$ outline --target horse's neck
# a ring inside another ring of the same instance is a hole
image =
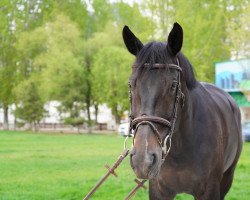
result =
[[[192,96],[186,87],[183,91],[185,98],[184,106],[182,107],[183,108],[179,107],[177,118],[177,121],[175,129],[175,135],[173,139],[174,147],[175,145],[177,149],[186,148],[185,146],[191,141],[193,136],[193,132],[192,128],[193,128],[192,122],[193,110]]]
[[[192,122],[193,108],[193,99],[192,101],[193,96],[192,96],[190,91],[185,87],[183,90],[184,96],[185,96],[184,100],[184,104],[182,108],[181,107],[178,113],[181,116],[176,119],[179,121],[180,128],[182,127],[186,127],[186,128],[190,126]]]

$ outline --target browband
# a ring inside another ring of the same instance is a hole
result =
[[[152,64],[148,63],[146,63],[142,66],[147,67],[151,67],[151,69],[155,69],[166,68],[178,69],[176,70],[182,71],[182,70],[179,66],[174,64],[170,64],[166,63],[167,64],[160,63],[156,63]],[[139,68],[140,67],[136,64],[135,64],[131,67],[135,68]]]

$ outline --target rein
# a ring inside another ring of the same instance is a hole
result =
[[[179,61],[177,58],[177,65],[173,64],[163,64],[159,63],[153,64],[152,65],[148,63],[144,64],[145,67],[152,67],[149,69],[169,68],[174,69],[178,71],[178,79],[177,88],[172,116],[170,120],[165,119],[161,117],[156,116],[142,115],[138,117],[134,118],[132,116],[132,103],[131,86],[129,82],[130,92],[130,119],[129,132],[129,136],[133,136],[134,137],[133,142],[134,145],[134,140],[139,126],[144,125],[148,125],[153,131],[162,150],[162,164],[163,164],[171,148],[172,140],[173,132],[174,134],[175,124],[177,119],[178,105],[181,98],[182,100],[182,106],[181,104],[182,108],[184,104],[184,99],[185,97],[181,90],[181,87],[180,74],[182,70],[180,66],[179,65]],[[170,129],[169,133],[162,139],[158,130],[155,126],[154,123],[160,124],[166,126]],[[138,68],[138,66],[133,64],[133,68]],[[126,147],[126,143],[124,146]],[[133,134],[134,131],[134,136]]]

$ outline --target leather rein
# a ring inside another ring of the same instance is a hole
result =
[[[131,86],[129,82],[130,90],[130,116],[129,135],[134,137],[133,141],[133,145],[134,143],[135,136],[140,125],[148,125],[153,131],[162,150],[162,165],[165,160],[171,148],[172,140],[173,132],[174,134],[175,125],[177,118],[178,107],[180,100],[181,99],[182,99],[182,103],[181,107],[185,106],[184,105],[184,101],[185,97],[181,90],[181,85],[180,74],[182,70],[177,59],[177,65],[173,64],[163,64],[159,63],[151,64],[147,63],[143,65],[146,67],[152,67],[149,69],[154,69],[167,68],[174,69],[178,71],[178,78],[176,94],[175,99],[174,107],[171,119],[169,120],[156,116],[142,115],[138,117],[134,118],[132,116],[132,103]],[[160,124],[166,126],[170,129],[169,133],[162,139],[158,130],[155,125],[155,123]],[[133,68],[138,68],[138,66],[134,65]],[[134,136],[133,134],[134,131]],[[126,148],[126,143],[125,146]]]

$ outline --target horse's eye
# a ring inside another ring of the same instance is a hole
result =
[[[178,82],[177,84],[177,81],[174,81],[171,86],[171,91],[174,92],[176,90]]]

